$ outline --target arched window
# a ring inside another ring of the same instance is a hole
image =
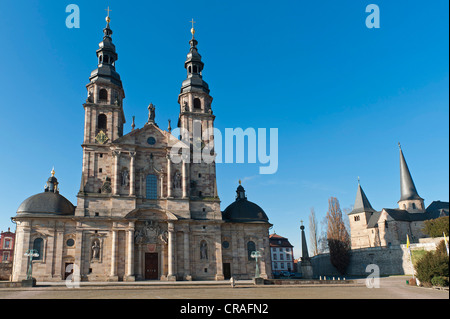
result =
[[[200,109],[201,107],[201,100],[199,98],[195,98],[194,101],[194,108]]]
[[[98,117],[97,128],[100,130],[106,130],[107,128],[107,116],[104,114],[100,114]]]
[[[188,69],[188,73],[191,74],[191,66],[189,66]]]
[[[146,180],[146,198],[149,199],[157,199],[157,176],[155,175],[149,174],[151,175],[147,175]]]
[[[104,63],[109,63],[109,58],[106,54],[104,57]]]
[[[253,241],[249,241],[247,244],[248,260],[250,261],[255,260],[251,257],[251,253],[254,251],[256,251],[256,246],[254,242]]]
[[[40,255],[37,257],[33,257],[33,260],[42,260],[43,258],[43,239],[41,238],[36,238],[33,243],[33,249]]]
[[[101,89],[99,92],[99,100],[102,101],[107,101],[108,99],[108,91],[105,89]]]
[[[412,203],[412,208],[415,209],[416,209],[416,207],[415,203]]]
[[[195,64],[193,67],[193,73],[196,74],[198,69],[197,70],[197,66]]]

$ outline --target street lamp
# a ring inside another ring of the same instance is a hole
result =
[[[28,249],[24,256],[27,256],[29,259],[29,264],[27,274],[27,279],[25,280],[32,280],[32,259],[35,257],[39,257],[39,254],[37,250],[33,249]]]

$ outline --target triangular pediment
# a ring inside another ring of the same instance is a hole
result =
[[[115,140],[112,144],[119,145],[124,145],[129,146],[134,145],[142,147],[157,148],[162,148],[171,147],[177,143],[181,143],[183,147],[188,147],[170,133],[166,131],[160,129],[157,125],[153,124],[146,124],[141,129],[136,129],[121,137]]]

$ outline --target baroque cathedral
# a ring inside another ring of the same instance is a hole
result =
[[[16,242],[12,280],[19,281],[26,278],[30,259],[23,254],[34,248],[38,255],[31,259],[33,276],[38,281],[59,281],[67,278],[78,281],[197,280],[249,279],[255,276],[255,261],[250,254],[258,249],[262,254],[259,267],[262,278],[268,278],[271,273],[269,241],[269,229],[271,225],[265,212],[257,205],[248,200],[242,185],[237,186],[235,201],[222,212],[217,190],[215,162],[193,161],[193,155],[178,162],[172,161],[170,149],[177,144],[192,154],[195,137],[191,134],[197,124],[206,132],[215,126],[210,90],[202,75],[204,64],[198,50],[194,27],[185,65],[187,76],[182,83],[178,101],[180,107],[178,127],[188,135],[181,140],[171,134],[170,121],[167,132],[155,123],[155,107],[150,103],[148,121],[142,128],[136,128],[133,119],[130,132],[124,134],[125,115],[123,104],[125,94],[120,77],[116,70],[117,52],[112,40],[109,14],[97,52],[98,66],[91,74],[87,86],[87,98],[84,104],[84,130],[81,184],[76,207],[60,193],[54,169],[43,192],[27,198],[20,206],[12,219],[16,224]],[[201,137],[201,145],[209,145],[214,152],[214,136],[204,133]]]

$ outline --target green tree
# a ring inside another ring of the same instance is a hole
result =
[[[431,237],[442,237],[444,232],[446,236],[449,236],[449,217],[447,216],[443,216],[445,217],[441,217],[434,219],[425,221],[424,223],[423,232],[427,235]]]
[[[441,241],[437,247],[436,251],[430,251],[426,253],[423,257],[419,259],[415,266],[417,277],[422,284],[426,286],[432,285],[432,281],[437,282],[438,277],[442,277],[439,281],[448,283],[449,271],[449,258],[448,258],[444,241]]]

